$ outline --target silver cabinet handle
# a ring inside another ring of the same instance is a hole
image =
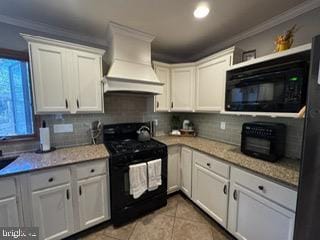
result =
[[[237,190],[234,190],[233,195],[233,199],[236,200],[237,200],[237,196],[238,198],[237,194]]]
[[[68,201],[70,199],[69,190],[68,188],[66,191],[66,197]]]

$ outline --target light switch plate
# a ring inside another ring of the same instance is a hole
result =
[[[220,129],[225,130],[226,128],[226,122],[220,122]]]
[[[73,132],[73,124],[55,124],[53,125],[54,133],[68,133]]]

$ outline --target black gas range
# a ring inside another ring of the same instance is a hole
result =
[[[110,155],[109,160],[111,199],[111,219],[114,225],[121,225],[126,223],[129,221],[147,213],[155,210],[166,205],[167,201],[167,146],[153,139],[145,142],[139,142],[137,139],[137,130],[143,126],[148,126],[148,123],[128,123],[126,124],[122,124],[104,125],[103,131],[104,135],[104,143],[108,150]],[[130,194],[129,171],[129,165],[151,161],[159,158],[162,159],[161,166],[161,173],[162,185],[153,191],[147,191],[137,199],[134,199]]]

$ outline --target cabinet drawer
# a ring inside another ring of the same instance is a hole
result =
[[[297,196],[297,192],[293,190],[275,183],[271,181],[265,179],[237,168],[232,167],[231,172],[231,182],[235,182],[240,185],[255,192],[260,195],[264,196],[272,201],[277,203],[295,212],[296,206]]]
[[[99,175],[106,173],[106,167],[107,163],[106,160],[97,160],[99,161],[94,161],[80,164],[76,166],[76,170],[77,178],[78,180]]]
[[[3,178],[5,179],[0,179],[0,187],[1,191],[0,192],[0,199],[1,199],[12,196],[16,195],[16,190],[15,179],[13,178]]]
[[[193,161],[199,165],[225,178],[229,179],[230,167],[230,166],[226,164],[221,162],[222,161],[217,160],[210,156],[200,153],[196,151],[193,151]]]
[[[30,178],[31,180],[31,189],[34,190],[51,187],[54,186],[59,185],[70,182],[70,171],[68,167],[64,168],[62,168],[50,170],[41,171],[37,173],[32,174]]]

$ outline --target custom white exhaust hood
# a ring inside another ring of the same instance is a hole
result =
[[[151,65],[151,43],[154,38],[154,36],[111,22],[108,28],[108,34],[110,46],[110,49],[107,54],[107,63],[110,67],[105,79],[104,92],[133,92],[149,94],[162,94],[163,90],[163,84],[158,79]]]

